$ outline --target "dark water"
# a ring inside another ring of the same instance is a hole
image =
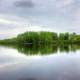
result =
[[[80,46],[78,45],[67,45],[69,46],[65,45],[66,46],[62,45],[60,45],[62,46],[35,46],[37,47],[33,46],[11,46],[13,47],[9,46],[0,46],[0,80],[80,80]]]

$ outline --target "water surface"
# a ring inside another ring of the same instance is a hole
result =
[[[80,80],[80,52],[79,48],[80,49],[79,45],[74,45],[76,46],[62,46],[56,47],[58,46],[49,47],[51,46],[37,47],[30,47],[32,46],[27,47],[19,46],[15,47],[5,46],[0,46],[0,80]]]

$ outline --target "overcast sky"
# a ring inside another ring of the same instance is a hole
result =
[[[42,31],[40,30],[47,31],[64,32],[73,32],[80,33],[80,28],[79,30],[80,26],[80,0],[0,0],[0,39],[12,37],[16,35],[25,31]]]

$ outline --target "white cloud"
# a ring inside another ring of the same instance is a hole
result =
[[[73,14],[73,15],[75,18],[80,20],[80,8],[76,10],[75,11]]]
[[[32,2],[34,5],[34,7],[32,8],[28,8],[28,6],[25,6],[23,5],[26,0],[24,0],[24,3],[23,0],[3,0],[0,3],[0,36],[5,38],[7,37],[11,37],[20,33],[22,33],[22,32],[31,30],[32,31],[41,31],[41,30],[61,32],[65,31],[69,31],[70,32],[74,30],[76,32],[80,32],[79,28],[80,22],[80,1],[78,0],[32,0]],[[16,1],[19,2],[20,2],[18,8],[15,4]],[[23,4],[20,3],[23,2]]]
[[[19,24],[15,21],[13,21],[4,19],[0,19],[0,23],[3,24]]]
[[[61,0],[63,1],[63,5],[66,6],[71,5],[72,4],[74,0]]]
[[[21,21],[23,20],[15,20],[3,18],[1,16],[0,20],[0,24],[2,24],[0,27],[0,36],[4,36],[0,38],[3,38],[1,39],[6,38],[10,38],[15,36],[26,31],[47,31],[45,30],[49,31],[50,30],[44,27],[42,27],[38,25],[32,25],[26,21],[25,20]],[[4,25],[5,23],[5,27]],[[2,29],[2,27],[3,27],[3,28]],[[6,35],[6,36],[5,37],[5,35]]]

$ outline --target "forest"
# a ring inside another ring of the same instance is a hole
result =
[[[79,44],[80,42],[80,35],[75,33],[71,33],[65,32],[67,33],[61,33],[57,34],[56,32],[46,32],[42,31],[40,32],[25,32],[21,34],[17,35],[18,36],[10,39],[8,39],[0,40],[0,44],[66,44],[64,43],[69,44]]]

